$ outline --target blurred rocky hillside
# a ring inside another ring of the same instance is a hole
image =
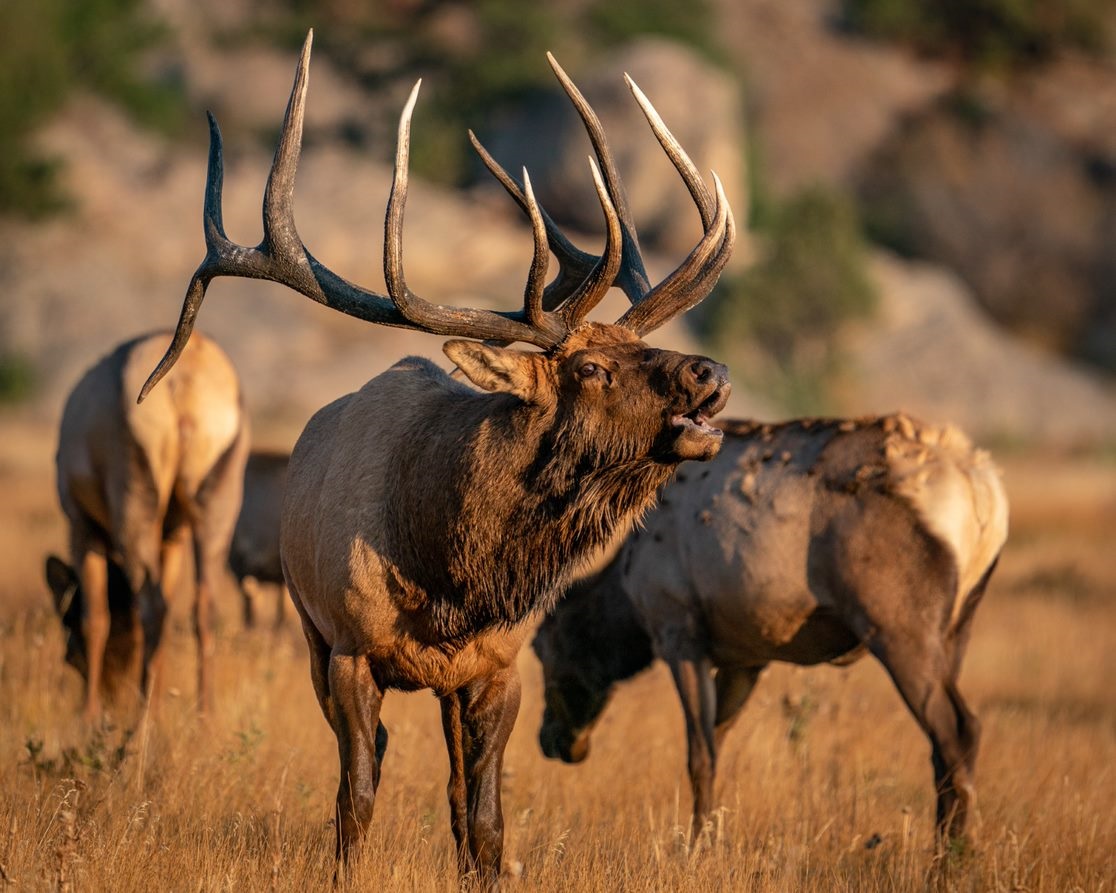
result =
[[[200,216],[205,160],[203,107],[216,111],[226,137],[225,220],[234,241],[256,243],[263,184],[304,24],[316,25],[306,137],[296,202],[300,235],[319,259],[347,278],[381,290],[382,213],[390,183],[395,117],[415,77],[425,78],[412,136],[415,169],[405,231],[408,278],[415,291],[439,302],[508,307],[519,303],[531,252],[530,233],[514,205],[480,173],[467,151],[467,124],[511,171],[527,163],[544,206],[589,250],[600,243],[587,161],[589,145],[551,76],[542,51],[551,48],[584,90],[605,124],[626,181],[652,274],[666,275],[701,233],[692,204],[623,86],[622,71],[633,74],[703,170],[717,169],[740,218],[753,206],[753,225],[715,302],[762,302],[764,296],[732,286],[780,254],[771,221],[806,188],[846,198],[871,238],[838,259],[869,282],[870,309],[820,326],[821,347],[803,338],[787,376],[812,376],[820,402],[797,403],[752,361],[769,347],[749,314],[727,344],[737,384],[733,413],[772,417],[804,409],[856,413],[896,408],[961,423],[980,437],[1062,446],[1116,442],[1116,270],[1112,269],[1116,144],[1100,125],[1116,97],[1112,55],[1070,53],[1017,72],[974,75],[968,63],[850,29],[840,4],[823,0],[723,0],[705,5],[705,19],[681,20],[663,3],[613,5],[571,0],[515,17],[512,3],[329,2],[314,9],[296,0],[148,0],[140,6],[166,29],[144,56],[144,70],[174,83],[187,112],[180,132],[152,130],[105,91],[75,90],[33,129],[36,151],[62,161],[57,182],[71,209],[32,221],[10,212],[0,220],[0,381],[24,375],[32,411],[52,415],[81,369],[126,336],[175,323],[185,284],[203,252]],[[244,376],[248,403],[257,418],[297,422],[409,352],[439,357],[440,338],[374,327],[340,316],[277,286],[238,280],[217,280],[199,322],[227,348]],[[841,234],[822,229],[817,253],[797,262],[810,273],[772,293],[792,303],[805,291],[822,306],[847,278],[815,275]],[[697,346],[693,327],[677,322],[655,336],[656,343]],[[597,312],[599,318],[622,311],[619,294]]]

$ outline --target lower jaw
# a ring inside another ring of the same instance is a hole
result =
[[[690,437],[680,437],[676,442],[674,448],[675,455],[679,457],[679,461],[705,460],[713,457],[719,450],[723,442],[723,433],[717,429],[710,428],[704,431],[693,430]]]

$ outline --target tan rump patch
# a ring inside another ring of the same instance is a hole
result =
[[[238,378],[230,360],[213,341],[196,335],[189,341],[179,361],[159,387],[141,404],[135,403],[139,389],[166,349],[170,335],[153,335],[136,345],[130,354],[122,376],[123,386],[122,403],[133,434],[149,460],[162,501],[166,500],[172,488],[180,486],[194,493],[235,439],[240,429],[242,412]]]
[[[966,435],[954,426],[932,426],[897,413],[893,426],[885,424],[883,429],[889,432],[884,450],[889,472],[888,488],[912,506],[932,534],[952,550],[958,570],[958,585],[950,622],[955,624],[965,598],[985,574],[1006,540],[1008,523],[1008,505],[999,470],[986,451],[975,449]]]

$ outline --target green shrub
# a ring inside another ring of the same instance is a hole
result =
[[[308,25],[317,23],[315,50],[329,56],[338,67],[375,89],[394,76],[420,71],[425,81],[420,139],[412,145],[412,168],[423,177],[445,184],[463,185],[477,169],[465,135],[468,128],[480,131],[554,82],[544,58],[549,49],[569,67],[587,56],[602,54],[642,33],[667,36],[692,46],[712,61],[724,62],[718,51],[711,4],[706,0],[681,4],[668,0],[581,0],[552,3],[524,3],[519,0],[475,0],[469,3],[400,5],[391,7],[348,0],[285,0],[282,13],[254,34],[267,40],[300,41]],[[382,57],[394,59],[388,68],[369,71],[370,46],[384,45]],[[384,126],[393,128],[396,108]],[[455,17],[449,26],[444,17]]]
[[[696,321],[703,335],[750,385],[764,391],[792,411],[805,413],[823,411],[829,401],[829,381],[840,372],[842,359],[835,335],[843,322],[870,315],[875,306],[875,292],[867,271],[865,243],[854,207],[847,198],[815,186],[769,208],[763,257],[751,268],[737,277],[727,277],[701,306]]]
[[[71,91],[80,88],[94,91],[117,103],[143,124],[173,133],[182,123],[185,104],[180,84],[146,76],[140,69],[146,53],[162,41],[166,32],[145,12],[142,0],[38,0],[34,2],[0,1],[0,212],[39,216],[66,206],[56,180],[58,161],[41,157],[27,144],[30,132],[61,106]]]
[[[1097,53],[1105,51],[1111,44],[1111,30],[1116,4],[1113,0],[935,0],[928,2],[913,0],[843,0],[843,19],[849,27],[871,36],[902,41],[922,51],[955,57],[982,68],[1012,67],[1046,60],[1063,47]]]
[[[44,27],[43,17],[36,4],[5,2],[0,5],[0,213],[17,211],[34,217],[57,209],[64,202],[55,185],[56,163],[36,156],[25,144],[26,135],[63,101],[67,87],[65,51],[49,27]]]
[[[531,97],[538,90],[553,87],[554,80],[544,61],[546,51],[551,50],[567,67],[586,55],[600,54],[643,33],[669,36],[698,49],[709,58],[716,59],[712,12],[705,1],[680,5],[670,0],[600,0],[564,8],[540,3],[523,3],[518,0],[478,0],[473,7],[477,32],[476,51],[449,59],[438,85],[432,112],[445,124],[440,128],[443,139],[430,142],[425,155],[415,155],[415,169],[442,182],[461,184],[475,168],[471,151],[463,137],[467,128],[484,130],[486,125]]]
[[[31,396],[34,390],[36,379],[33,367],[29,360],[21,355],[0,350],[0,405],[12,404],[24,401]]]
[[[464,183],[473,167],[473,157],[464,135],[469,128],[483,132],[488,122],[550,82],[550,70],[545,64],[545,53],[549,48],[561,58],[566,41],[561,22],[545,3],[522,4],[513,0],[480,0],[474,6],[478,36],[476,50],[446,60],[434,94],[430,115],[440,122],[436,132],[423,136],[429,142],[414,155],[415,169],[425,176],[447,184]]]
[[[712,6],[706,2],[679,3],[675,0],[606,0],[588,5],[585,15],[588,32],[594,44],[600,47],[610,47],[624,43],[640,35],[650,34],[667,37],[691,47],[712,62],[723,64],[727,61],[715,38],[716,32]]]

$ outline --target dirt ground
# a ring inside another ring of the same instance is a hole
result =
[[[1014,455],[1001,459],[1012,501],[1012,531],[1004,558],[978,615],[961,685],[985,727],[978,777],[980,818],[974,850],[934,863],[932,841],[933,796],[928,745],[879,666],[867,659],[847,669],[772,667],[727,743],[720,767],[718,818],[711,845],[691,853],[684,842],[689,808],[680,710],[662,666],[621,687],[594,736],[592,756],[577,768],[544,760],[535,741],[541,710],[540,668],[530,652],[523,653],[524,701],[506,758],[504,804],[508,852],[524,869],[515,890],[843,890],[1102,891],[1116,884],[1116,565],[1116,456],[1096,453],[1082,457]],[[338,774],[333,739],[312,695],[303,645],[292,622],[280,633],[244,631],[232,593],[220,604],[216,714],[201,724],[192,710],[194,659],[186,598],[175,604],[168,647],[168,697],[154,721],[120,719],[104,733],[90,734],[77,721],[80,681],[62,662],[62,640],[41,575],[44,556],[65,547],[65,532],[53,489],[54,431],[44,423],[8,414],[0,420],[0,883],[21,890],[296,890],[328,888],[332,870],[331,808]],[[457,886],[444,790],[448,772],[436,701],[427,693],[388,697],[383,717],[392,735],[370,839],[340,889],[455,890]],[[268,440],[278,446],[295,432],[277,431]]]

